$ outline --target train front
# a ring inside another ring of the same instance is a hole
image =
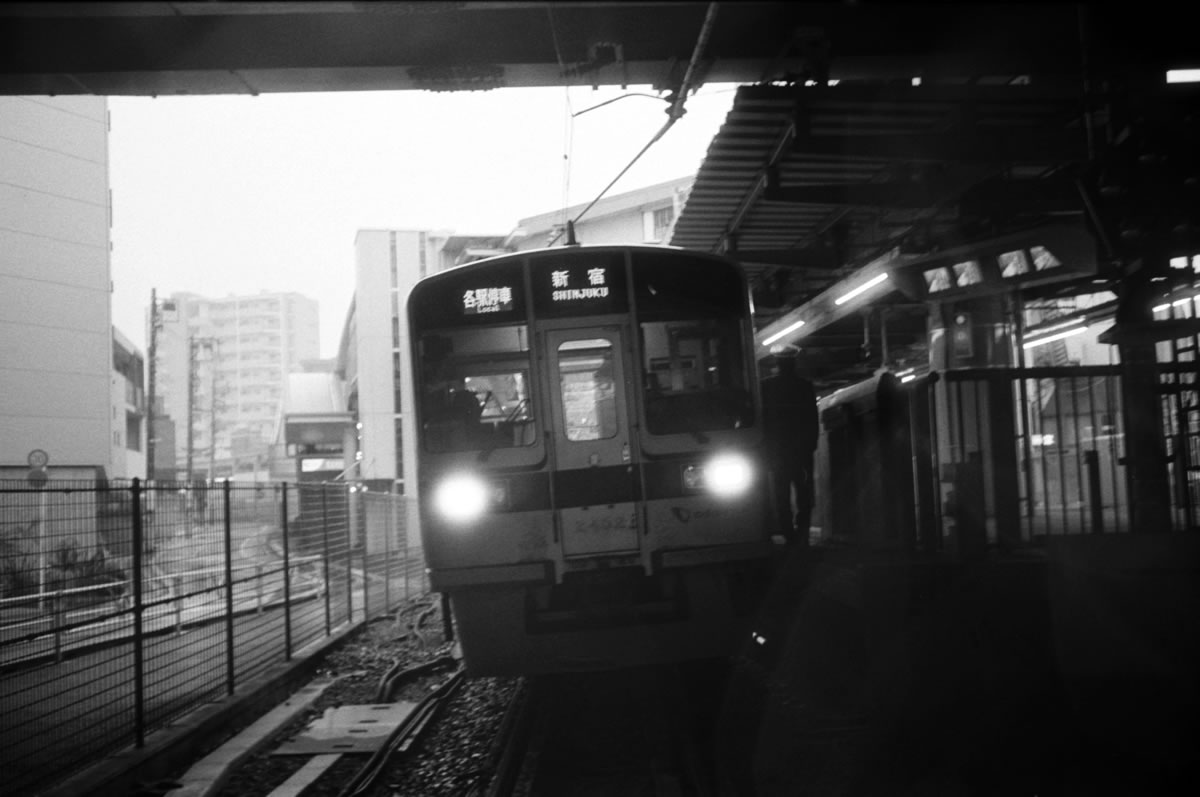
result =
[[[766,465],[760,459],[762,436],[752,364],[752,334],[745,280],[735,265],[714,257],[652,247],[571,247],[495,258],[426,278],[409,295],[409,316],[415,375],[422,536],[433,590],[448,593],[469,671],[482,675],[597,669],[726,655],[736,649],[762,586],[770,549]]]

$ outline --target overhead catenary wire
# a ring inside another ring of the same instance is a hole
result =
[[[671,105],[667,110],[668,120],[651,138],[648,142],[620,172],[571,222],[571,226],[578,223],[638,161],[686,112],[684,105],[694,79],[698,64],[706,47],[715,21],[718,4],[714,2],[709,4],[693,53],[677,90],[670,99]],[[549,241],[548,246],[554,245],[567,230],[567,225],[562,229]]]

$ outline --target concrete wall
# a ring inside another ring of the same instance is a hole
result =
[[[106,98],[81,96],[68,98],[0,97],[0,287],[0,465],[23,465],[28,451],[39,447],[51,455],[51,464],[111,467],[113,430],[117,427],[124,436],[124,414],[115,427],[111,402],[112,347],[110,301],[108,135]]]

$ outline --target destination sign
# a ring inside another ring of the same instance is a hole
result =
[[[473,315],[511,311],[514,307],[513,296],[513,290],[510,285],[497,287],[475,288],[465,290],[462,297],[462,305],[463,313],[467,315]]]
[[[521,323],[526,320],[528,305],[525,288],[525,268],[521,260],[480,265],[470,264],[435,274],[417,283],[409,296],[408,309],[410,322],[419,330],[441,329],[477,325],[493,325],[499,323]]]
[[[533,263],[532,278],[536,312],[543,317],[625,312],[627,305],[624,258],[621,253],[600,253],[584,258],[575,251],[566,257],[549,257]]]
[[[551,296],[553,301],[557,302],[587,299],[607,298],[609,294],[609,287],[607,283],[607,269],[603,267],[588,268],[583,276],[584,280],[576,280],[583,285],[571,285],[571,271],[567,269],[555,270],[551,272],[551,279],[553,290]]]

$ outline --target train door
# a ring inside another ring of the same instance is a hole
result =
[[[558,329],[545,332],[545,360],[549,365],[552,423],[551,439],[555,458],[553,497],[565,557],[636,552],[639,541],[635,475],[631,463],[631,438],[627,401],[628,375],[623,336],[620,327],[593,327],[585,329]]]

